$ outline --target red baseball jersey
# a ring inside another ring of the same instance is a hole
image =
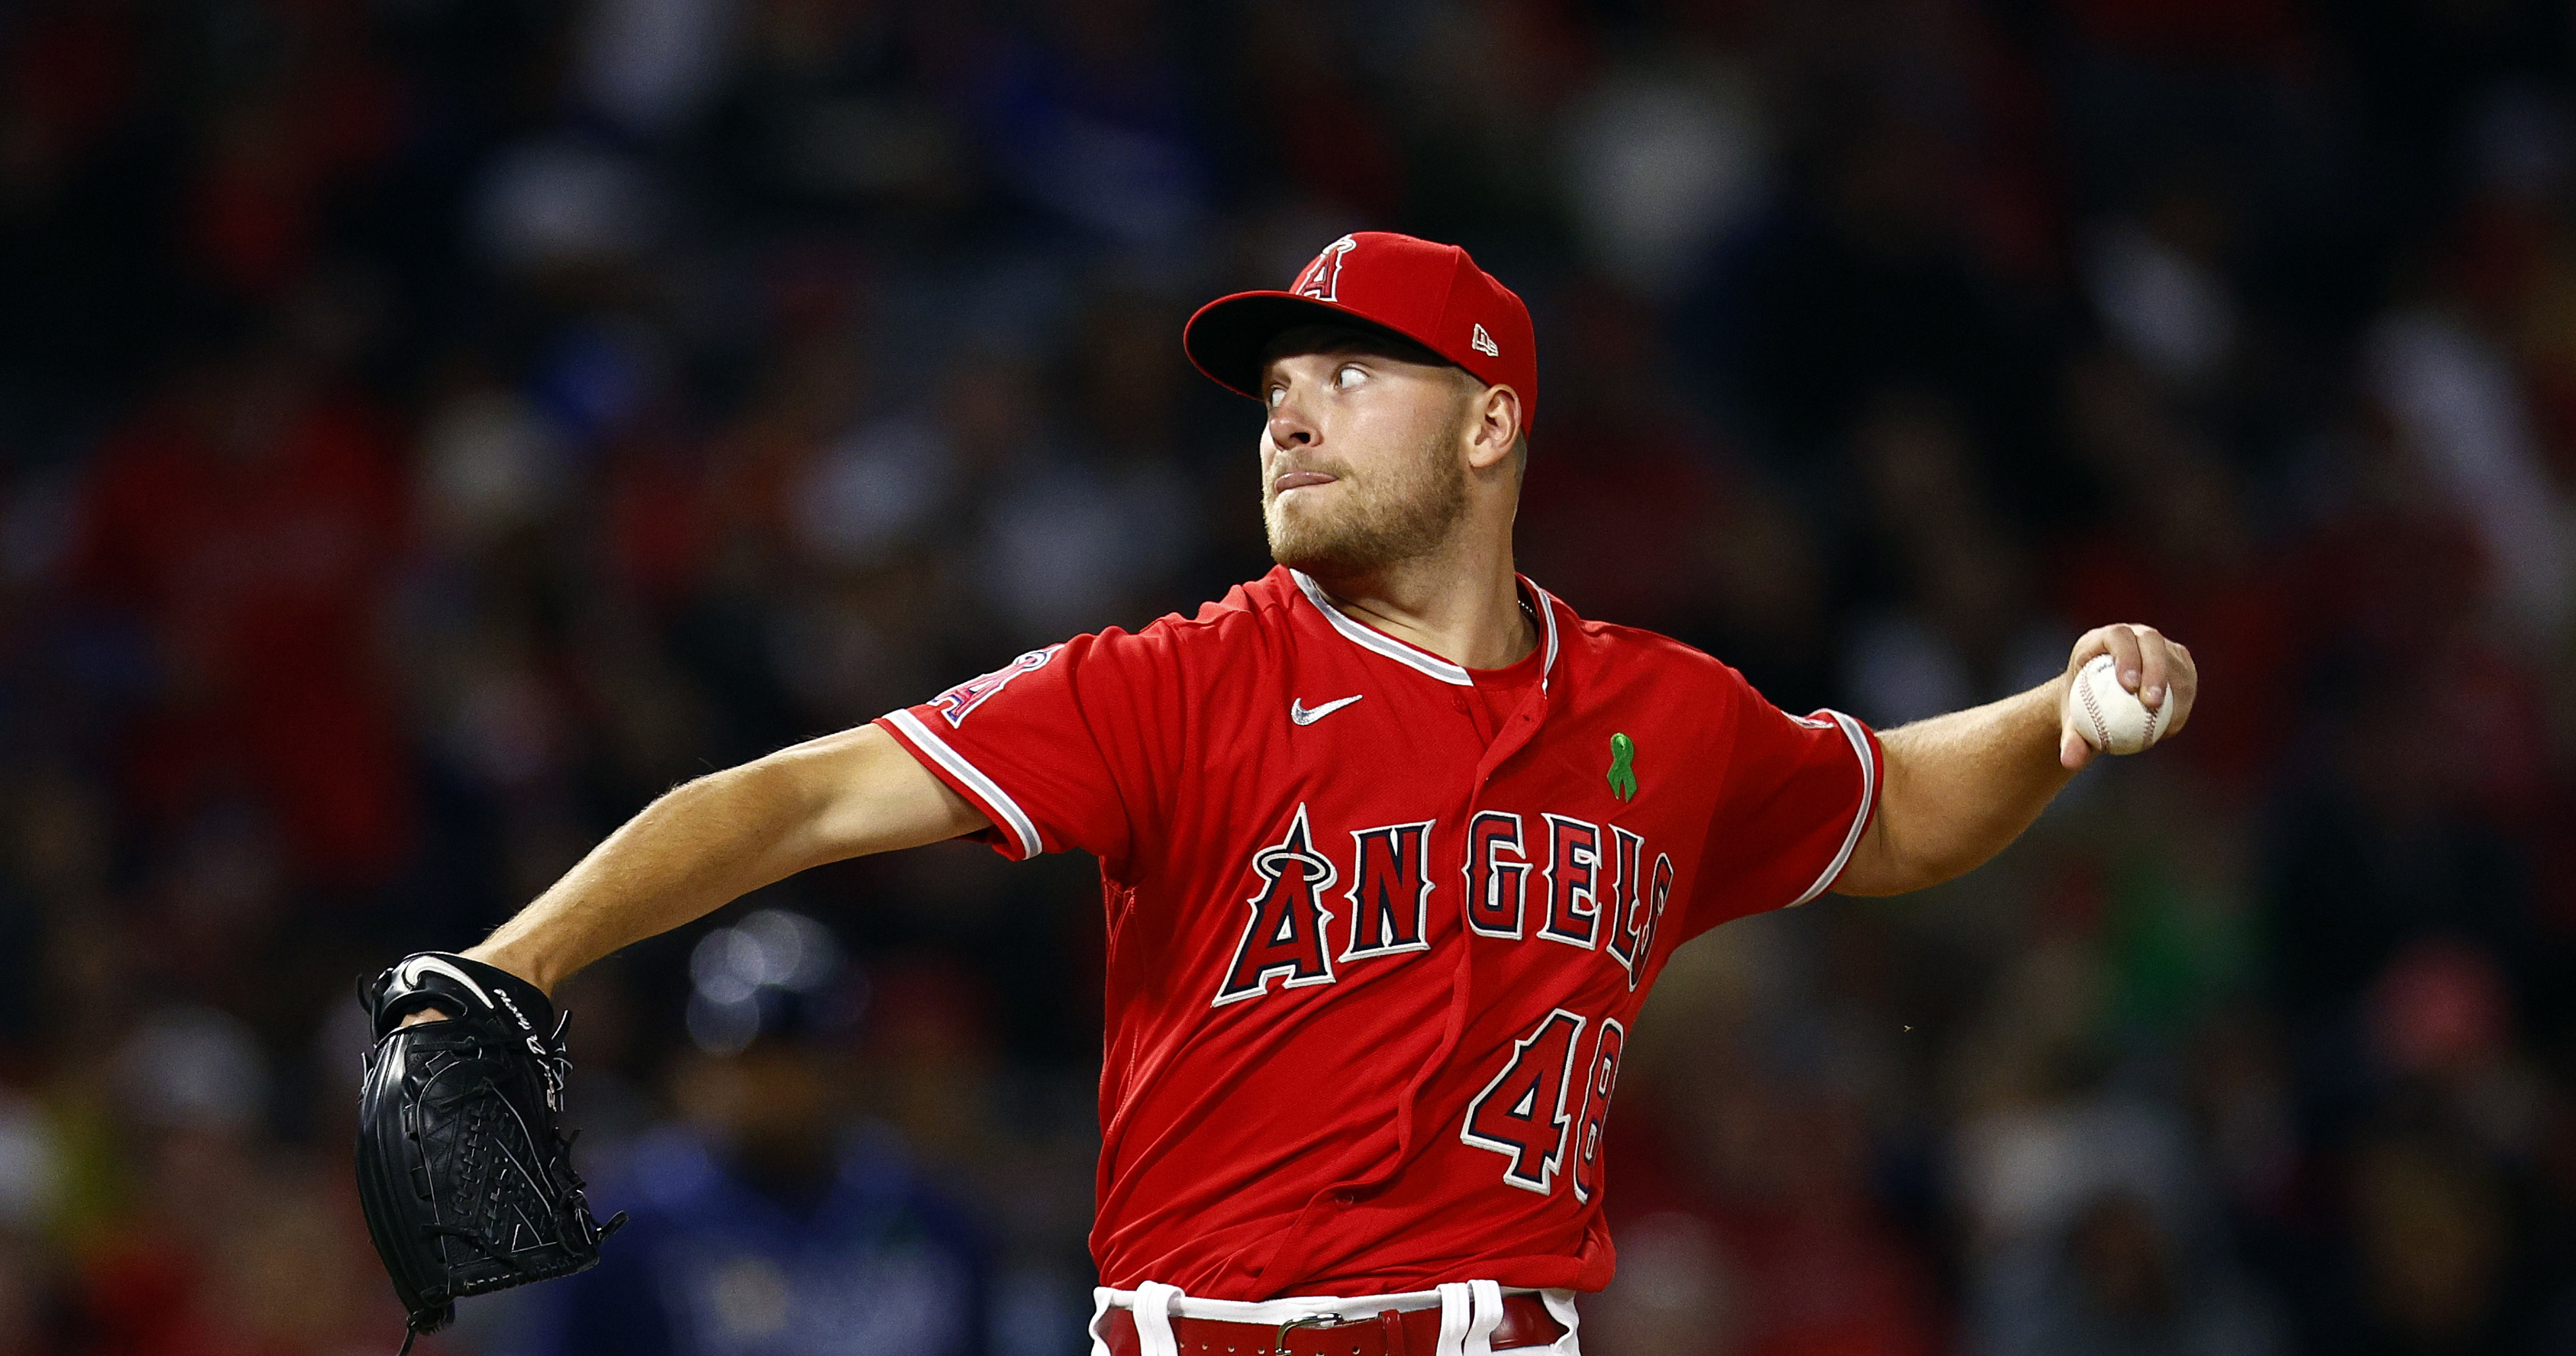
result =
[[[1311,580],[1283,567],[1199,611],[1044,648],[878,723],[994,823],[986,838],[1008,857],[1079,848],[1100,857],[1107,911],[1106,1029],[1094,1254],[1107,1285],[1160,1281],[1208,1299],[1400,1292],[1479,1277],[1512,1286],[1599,1289],[1612,1278],[1601,1145],[1624,1042],[1653,980],[1674,946],[1731,918],[1805,901],[1828,888],[1865,829],[1881,779],[1876,736],[1849,715],[1787,716],[1718,660],[1651,632],[1586,621],[1524,579],[1541,634],[1537,681],[1496,729],[1468,670],[1345,616]]]

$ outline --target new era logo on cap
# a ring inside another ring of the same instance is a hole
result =
[[[1526,305],[1457,247],[1390,232],[1356,232],[1334,240],[1298,271],[1286,290],[1236,293],[1210,303],[1193,316],[1184,330],[1184,348],[1201,371],[1235,392],[1257,399],[1262,366],[1271,340],[1298,325],[1337,321],[1386,330],[1413,340],[1490,385],[1511,386],[1520,396],[1524,428],[1534,423],[1536,377],[1534,332]]]

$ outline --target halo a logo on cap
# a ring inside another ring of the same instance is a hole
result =
[[[1326,247],[1299,275],[1291,290],[1294,295],[1311,297],[1330,302],[1337,302],[1338,279],[1344,257],[1357,247],[1353,236],[1345,235]]]

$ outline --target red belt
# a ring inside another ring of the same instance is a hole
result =
[[[1440,1333],[1441,1309],[1436,1307],[1406,1311],[1385,1310],[1373,1317],[1325,1324],[1251,1323],[1172,1316],[1169,1321],[1180,1356],[1372,1356],[1432,1356]],[[1500,1322],[1489,1343],[1497,1351],[1550,1344],[1567,1331],[1535,1295],[1505,1295]],[[1140,1356],[1141,1347],[1132,1311],[1114,1307],[1107,1315],[1105,1338],[1112,1356]]]

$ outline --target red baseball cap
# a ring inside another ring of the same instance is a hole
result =
[[[1522,299],[1477,266],[1464,249],[1395,233],[1370,231],[1348,234],[1331,243],[1300,271],[1287,291],[1251,291],[1226,296],[1202,306],[1184,327],[1184,349],[1201,372],[1228,389],[1256,400],[1265,349],[1279,334],[1298,325],[1337,321],[1391,332],[1423,346],[1490,385],[1509,385],[1520,395],[1524,431],[1534,420],[1536,373],[1534,328]]]

